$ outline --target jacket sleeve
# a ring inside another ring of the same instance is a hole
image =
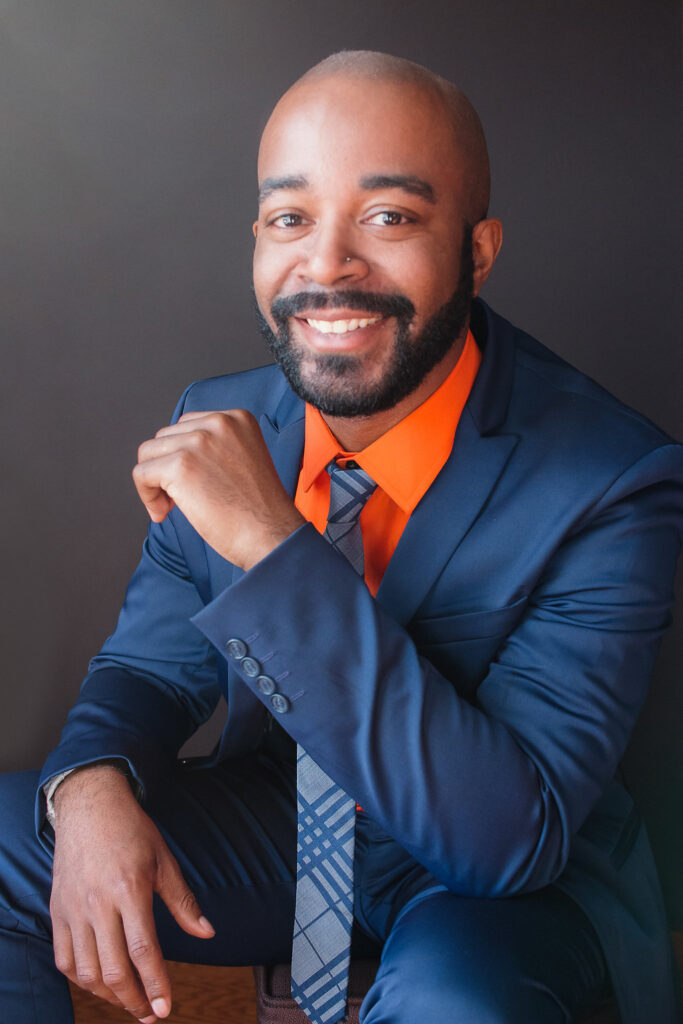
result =
[[[52,776],[101,759],[124,758],[141,798],[161,779],[186,739],[209,717],[220,697],[214,648],[190,620],[204,606],[179,546],[175,523],[181,514],[175,509],[162,524],[151,524],[138,567],[130,583],[116,629],[90,664],[78,698],[67,719],[60,742],[48,758],[42,770],[36,804],[36,823],[39,834],[44,826],[46,808],[43,786]],[[184,408],[184,394],[173,416],[176,420]]]
[[[571,839],[612,778],[645,696],[658,642],[667,625],[683,517],[681,450],[672,444],[652,452],[623,473],[560,544],[535,587],[522,620],[503,643],[472,704],[458,696],[455,684],[421,656],[408,632],[385,613],[347,563],[307,524],[199,613],[194,620],[224,657],[249,655],[233,662],[246,684],[277,716],[281,724],[348,793],[393,837],[452,891],[475,896],[499,896],[542,887],[557,878],[566,863]],[[263,693],[263,674],[275,683],[276,696]]]

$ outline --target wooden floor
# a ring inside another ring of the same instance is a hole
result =
[[[255,993],[252,969],[248,967],[240,968],[208,967],[175,963],[168,963],[174,999],[173,1011],[168,1020],[174,1024],[256,1024]],[[72,987],[76,1024],[131,1024],[133,1017]],[[676,932],[672,937],[680,969],[683,975],[683,932]]]
[[[177,963],[168,963],[173,993],[173,1011],[167,1020],[173,1024],[256,1024],[255,993],[252,968],[248,967],[241,968],[207,967]],[[134,1017],[72,986],[76,1024],[132,1024]]]

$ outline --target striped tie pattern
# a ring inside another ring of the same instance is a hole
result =
[[[298,820],[296,906],[292,956],[292,996],[313,1024],[333,1024],[345,1016],[353,907],[353,874],[355,803],[297,744],[297,796]],[[332,462],[326,467],[330,477],[330,504],[325,537],[351,564],[360,575],[365,570],[359,514],[376,485],[363,470],[355,466],[342,468]]]

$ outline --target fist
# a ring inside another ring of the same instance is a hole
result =
[[[138,493],[153,522],[161,522],[176,504],[206,542],[222,556],[246,570],[264,557],[304,522],[281,483],[256,420],[248,411],[238,410],[185,413],[175,424],[163,428],[140,446],[133,477]]]

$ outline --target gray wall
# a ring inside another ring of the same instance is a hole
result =
[[[190,380],[268,361],[253,324],[249,287],[255,152],[260,129],[277,95],[312,62],[343,46],[385,49],[420,61],[461,84],[477,105],[487,129],[494,171],[493,211],[505,222],[506,244],[485,296],[499,309],[678,437],[683,437],[675,275],[680,227],[672,216],[677,183],[678,8],[667,0],[572,1],[492,0],[321,3],[310,0],[0,0],[0,235],[3,338],[0,530],[3,578],[0,768],[37,766],[55,741],[90,657],[113,626],[128,576],[136,563],[146,521],[129,479],[137,444],[166,421],[181,390]],[[650,788],[680,745],[683,709],[674,634],[665,647],[652,694],[630,754],[637,787]],[[675,784],[650,814],[662,820],[680,805],[682,768]],[[683,857],[680,827],[659,856]]]

